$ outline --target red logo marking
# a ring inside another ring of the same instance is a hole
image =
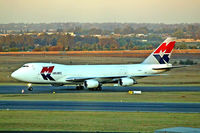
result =
[[[164,52],[165,50],[165,53],[171,53],[172,49],[174,48],[175,42],[174,40],[173,42],[171,42],[167,45],[168,44],[164,43],[153,53],[155,54],[159,54],[160,52]]]
[[[55,81],[55,80],[51,75],[52,72],[54,68],[54,66],[49,66],[51,67],[43,67],[43,68],[40,73],[41,73],[41,75],[44,80],[48,80]]]
[[[40,73],[46,73],[44,72],[48,73],[52,73],[52,72],[54,68],[54,66],[49,66],[51,67],[43,67],[43,68]]]

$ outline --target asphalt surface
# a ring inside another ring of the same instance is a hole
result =
[[[54,92],[59,93],[78,93],[93,92],[97,92],[95,91],[90,91],[86,89],[87,90],[77,90],[76,91],[75,86],[63,86],[59,87],[47,86],[33,86],[33,91],[29,91],[27,90],[27,86],[0,86],[0,94],[20,94],[22,91],[23,88],[25,94],[26,93],[37,93],[35,94],[42,93],[50,93]],[[163,86],[155,87],[150,86],[138,87],[129,87],[111,86],[103,86],[102,92],[127,92],[130,90],[140,91],[145,92],[165,92],[182,91],[200,91],[200,86],[169,86],[161,87]]]
[[[53,111],[57,110],[62,111],[111,111],[116,112],[114,111],[125,112],[173,112],[194,113],[200,113],[200,103],[145,103],[115,102],[88,102],[58,101],[0,101],[0,109],[3,110],[48,110]]]

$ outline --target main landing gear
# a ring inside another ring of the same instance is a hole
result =
[[[99,88],[89,88],[90,91],[102,91],[102,87],[97,87]]]
[[[30,83],[27,84],[28,87],[28,91],[32,91],[33,89],[32,84]]]
[[[76,88],[76,90],[83,90],[84,88],[85,87],[81,85],[77,85]]]
[[[102,91],[102,85],[100,85],[96,88],[87,88],[91,91]]]
[[[101,91],[102,90],[102,86],[100,85],[96,88],[88,88],[88,90],[93,91]],[[84,86],[80,84],[81,85],[77,85],[76,88],[76,90],[83,90],[85,87]]]

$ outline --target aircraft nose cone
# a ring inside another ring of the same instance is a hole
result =
[[[18,75],[16,71],[12,73],[11,76],[13,78],[17,79]]]
[[[17,80],[22,81],[27,81],[29,78],[29,74],[28,76],[27,71],[24,71],[23,69],[19,69],[15,71],[11,74],[11,77]]]

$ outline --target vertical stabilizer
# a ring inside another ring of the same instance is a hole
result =
[[[166,64],[168,63],[173,49],[175,44],[175,38],[169,37],[158,47],[158,48],[154,50],[154,52],[149,55],[142,63],[145,64]]]

